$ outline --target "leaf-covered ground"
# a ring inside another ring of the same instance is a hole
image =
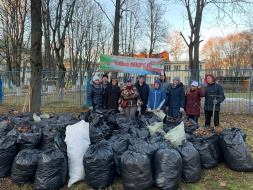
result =
[[[202,179],[197,183],[192,184],[181,182],[180,189],[183,190],[205,190],[209,189],[212,190],[221,189],[238,190],[236,189],[248,190],[253,189],[253,172],[250,173],[238,172],[233,171],[226,167],[227,166],[223,163],[217,167],[213,169],[209,170],[202,170]],[[246,115],[221,113],[220,117],[220,122],[222,126],[227,128],[236,127],[241,128],[247,134],[246,143],[248,149],[253,157],[253,119],[252,115]],[[83,107],[60,107],[56,108],[42,107],[42,112],[51,114],[56,113],[73,112],[77,116],[87,108]],[[13,190],[28,190],[33,189],[31,184],[26,185],[18,187],[11,182],[10,178],[0,179],[0,190],[10,189]],[[69,188],[65,185],[64,190],[66,189],[79,190],[83,189],[87,190],[92,189],[84,182],[80,182]],[[117,177],[116,176],[113,186],[106,189],[110,190],[119,190],[123,189],[121,178]],[[4,113],[10,109],[14,109],[21,110],[21,107],[0,106],[0,114]],[[199,121],[200,125],[204,124],[204,115],[202,114]]]

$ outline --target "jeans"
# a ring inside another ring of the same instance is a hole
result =
[[[135,116],[137,109],[137,107],[135,106],[133,107],[128,107],[124,108],[124,111],[125,115]]]
[[[206,125],[210,126],[211,120],[212,114],[213,116],[213,111],[205,111],[205,125]],[[215,111],[214,118],[214,123],[215,127],[219,126],[219,111]]]

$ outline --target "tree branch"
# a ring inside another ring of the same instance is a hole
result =
[[[102,11],[105,15],[109,21],[112,25],[114,28],[114,25],[112,21],[110,19],[106,13],[103,9],[100,3],[95,0],[94,0],[98,5],[101,9]]]

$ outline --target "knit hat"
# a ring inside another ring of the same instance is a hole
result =
[[[191,85],[192,86],[198,87],[196,86],[198,86],[198,82],[197,81],[193,81]]]
[[[108,75],[107,74],[103,74],[102,78],[106,77],[107,79],[108,77]]]
[[[133,79],[129,78],[125,81],[128,82],[132,82],[132,80]]]
[[[139,78],[145,78],[145,76],[144,75],[140,75]]]
[[[174,80],[178,80],[178,82],[182,82],[180,81],[180,77],[176,76],[173,78],[173,82]]]
[[[93,79],[93,81],[99,80],[99,77],[98,76],[94,76]]]

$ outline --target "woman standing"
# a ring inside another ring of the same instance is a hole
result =
[[[184,87],[182,82],[180,82],[180,77],[174,77],[173,82],[169,91],[169,98],[167,106],[169,107],[168,115],[174,118],[182,117],[182,112],[184,112],[185,102],[185,94]]]
[[[112,78],[111,81],[111,83],[107,86],[105,90],[104,97],[103,105],[104,109],[111,109],[115,110],[115,113],[119,113],[118,107],[119,107],[118,101],[121,93],[120,87],[118,85],[118,79],[116,78]]]
[[[89,109],[89,110],[93,111],[98,110],[103,110],[103,98],[102,85],[99,80],[99,78],[98,76],[94,76],[92,81],[90,82],[90,86],[88,92]]]
[[[201,97],[205,97],[205,93],[203,92],[201,87],[199,85],[198,87],[198,82],[194,81],[193,81],[191,85],[189,90],[186,92],[185,105],[185,110],[187,117],[192,119],[197,123],[198,123],[198,119],[200,115],[201,99]]]
[[[133,85],[131,77],[126,80],[126,87],[123,88],[119,99],[119,111],[121,111],[123,107],[124,111],[124,113],[127,115],[135,116],[136,112],[136,111],[140,111],[141,109],[142,102],[138,91],[136,87]]]

